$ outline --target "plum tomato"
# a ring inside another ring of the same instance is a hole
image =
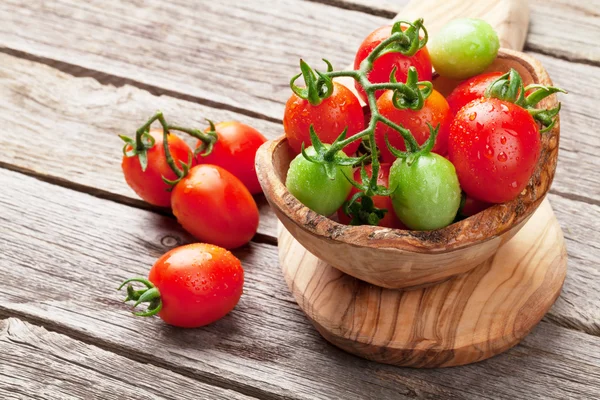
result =
[[[162,177],[171,180],[177,179],[177,177],[166,161],[163,143],[163,129],[152,129],[149,133],[155,140],[154,146],[147,151],[147,167],[145,171],[142,170],[138,156],[129,157],[124,156],[121,164],[125,179],[129,186],[145,201],[153,205],[164,207],[169,207],[171,203],[171,197],[170,186],[163,181]],[[181,162],[187,164],[191,153],[191,149],[184,141],[174,134],[168,134],[168,143],[171,154],[177,165],[179,166]],[[132,147],[128,144],[125,150],[129,151]]]
[[[347,127],[347,138],[363,130],[365,126],[363,110],[359,100],[348,88],[341,84],[333,81],[333,91],[330,97],[323,99],[319,105],[313,105],[307,100],[301,98],[294,93],[288,100],[286,104],[283,121],[284,129],[290,146],[297,154],[301,152],[302,143],[308,148],[311,144],[309,127],[312,125],[320,140],[324,143],[331,144]],[[348,155],[354,154],[360,145],[360,139],[347,145],[343,150]]]
[[[467,195],[484,202],[493,203],[502,203],[516,198],[527,185],[536,167],[540,155],[541,147],[540,133],[536,123],[528,111],[512,103],[493,98],[479,98],[465,105],[456,115],[450,129],[448,152],[449,159],[455,166],[461,186]]]
[[[225,169],[215,165],[203,164],[193,167],[185,177],[173,187],[171,199],[172,210],[178,221],[187,231],[201,241],[210,243],[227,248],[235,248],[243,245],[249,241],[257,231],[259,220],[259,215],[256,203],[248,190],[239,179]]]
[[[385,83],[389,82],[391,73],[394,67],[397,68],[395,76],[398,82],[406,82],[409,67],[413,66],[417,69],[417,73],[419,81],[431,81],[432,77],[432,65],[427,47],[424,47],[412,56],[406,56],[397,52],[390,52],[379,57],[374,61],[372,70],[368,73],[367,77],[371,83]],[[355,70],[359,69],[361,62],[368,57],[372,50],[384,40],[390,37],[392,32],[392,25],[381,27],[369,34],[364,40],[360,46],[355,57],[354,66]],[[361,85],[356,81],[355,86],[362,98],[366,101],[366,95]],[[379,97],[384,91],[379,89],[376,93],[376,97]]]
[[[443,26],[437,34],[430,40],[429,47],[431,59],[434,68],[441,76],[453,79],[465,79],[481,73],[493,62],[497,55],[500,44],[498,36],[490,24],[480,19],[468,18],[454,19]]]
[[[445,158],[435,153],[427,153],[420,156],[411,162],[406,159],[400,158],[393,163],[390,171],[389,184],[393,191],[391,197],[395,213],[408,228],[415,230],[432,230],[442,228],[452,223],[456,216],[461,200],[461,191],[455,169],[452,163]]]
[[[142,282],[147,289],[134,291],[130,284],[127,288],[128,300],[150,303],[147,311],[133,313],[140,316],[149,316],[157,314],[168,324],[184,328],[194,328],[204,326],[220,319],[230,312],[237,304],[242,294],[244,281],[244,271],[240,262],[232,253],[220,247],[208,244],[196,243],[175,248],[158,259],[150,270],[148,279],[136,278],[125,281],[119,289],[131,282]]]
[[[255,156],[258,149],[267,139],[257,130],[245,124],[233,121],[216,124],[215,129],[218,138],[210,154],[206,156],[198,155],[197,160],[198,164],[211,164],[219,166],[225,169],[241,180],[252,194],[258,194],[263,192],[258,180],[255,168]],[[197,147],[204,145],[200,140]]]
[[[453,117],[450,111],[448,104],[442,95],[434,89],[431,94],[425,101],[423,108],[416,110],[407,109],[401,110],[395,107],[393,103],[393,91],[387,90],[377,101],[378,110],[381,115],[411,131],[417,142],[421,145],[429,138],[430,132],[427,123],[431,124],[434,128],[440,125],[435,144],[432,151],[439,154],[444,155],[447,153],[447,144],[449,129]],[[405,152],[406,149],[404,141],[401,135],[396,131],[383,123],[379,122],[376,127],[375,136],[376,143],[380,151],[383,162],[391,163],[397,158],[388,150],[385,140],[386,134],[390,143],[396,148]]]
[[[464,106],[468,103],[476,99],[484,97],[486,89],[495,81],[504,74],[501,72],[492,72],[478,75],[460,83],[454,89],[446,98],[453,116]]]
[[[399,229],[406,229],[405,225],[399,220],[394,211],[392,202],[389,196],[381,196],[377,195],[372,197],[374,206],[380,209],[386,209],[387,211],[384,217],[379,221],[378,226]],[[391,164],[380,164],[380,168],[377,179],[377,184],[388,188],[389,174]],[[343,208],[338,209],[337,215],[340,222],[347,225],[350,224],[351,218],[346,215]],[[357,182],[361,182],[361,176],[360,169],[356,169],[354,175],[354,180]],[[350,200],[359,190],[353,186],[346,200]],[[365,170],[370,178],[372,175],[372,165],[366,165]]]
[[[322,215],[327,216],[332,214],[341,207],[350,192],[352,185],[346,177],[352,177],[352,166],[333,166],[335,173],[335,179],[330,179],[327,175],[326,170],[324,165],[307,160],[301,153],[295,157],[290,164],[286,180],[286,186],[289,192],[308,208]],[[312,157],[316,156],[315,148],[311,146],[305,150],[306,154]],[[336,157],[348,158],[343,151],[339,151]]]

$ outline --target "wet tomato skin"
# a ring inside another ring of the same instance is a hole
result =
[[[197,160],[198,164],[210,164],[217,165],[225,169],[241,180],[252,194],[258,194],[263,192],[258,180],[255,168],[255,156],[258,149],[267,139],[257,130],[245,124],[235,121],[229,121],[220,123],[215,125],[218,139],[213,148],[212,152],[207,156],[198,155]]]
[[[478,75],[464,81],[457,85],[453,91],[446,98],[453,116],[464,106],[474,100],[480,98],[485,97],[485,90],[503,74],[500,72],[492,72]]]
[[[290,146],[296,154],[300,153],[303,142],[307,149],[311,144],[309,129],[312,124],[317,135],[323,143],[331,144],[347,126],[347,138],[363,130],[365,126],[363,110],[357,97],[344,85],[334,82],[334,89],[332,95],[324,100],[318,105],[314,106],[307,100],[301,98],[294,94],[289,98],[286,104],[283,121],[284,129]],[[360,139],[346,146],[343,150],[348,156],[354,154],[360,145]]]
[[[384,217],[379,222],[378,226],[399,229],[406,229],[406,226],[399,220],[394,211],[392,201],[389,196],[373,196],[372,199],[375,206],[380,209],[386,209],[387,211]],[[389,175],[391,164],[384,163],[386,164],[380,164],[377,183],[389,189]],[[342,208],[340,208],[337,213],[339,221],[344,224],[348,225],[352,221],[350,217],[346,215]],[[360,169],[355,169],[353,180],[361,183],[361,176]],[[348,200],[358,192],[358,189],[353,186],[351,191],[347,198]],[[368,164],[365,168],[368,175],[370,178],[372,175],[372,166]]]
[[[220,319],[232,310],[238,302],[242,294],[244,279],[244,271],[239,260],[228,251],[220,247],[208,244],[196,243],[176,248],[165,254],[156,261],[149,274],[149,280],[159,289],[163,306],[158,315],[168,324],[185,328],[193,328],[206,325]]]
[[[409,67],[413,66],[416,68],[419,81],[431,81],[432,77],[432,65],[427,47],[423,47],[412,56],[409,57],[396,52],[387,53],[377,58],[373,64],[373,68],[368,74],[368,78],[371,83],[389,83],[390,75],[394,67],[398,68],[395,75],[398,82],[406,82],[407,75]],[[373,49],[383,41],[391,36],[392,26],[383,26],[370,33],[364,40],[360,46],[355,57],[354,70],[359,69],[361,62],[371,53]],[[366,101],[366,96],[364,90],[361,85],[356,82],[355,86],[361,97]],[[376,98],[383,94],[383,90],[376,91]]]
[[[423,144],[430,135],[430,130],[426,123],[430,123],[434,128],[439,124],[440,126],[434,147],[432,151],[444,156],[447,152],[447,144],[450,125],[453,117],[451,113],[446,99],[438,92],[434,90],[431,94],[425,101],[423,108],[419,110],[412,110],[408,109],[402,110],[395,108],[392,101],[394,91],[388,90],[377,100],[377,106],[381,115],[402,126],[411,131],[411,132],[419,144]],[[382,160],[387,163],[392,163],[396,159],[386,146],[385,137],[387,135],[389,142],[396,148],[405,152],[406,148],[402,137],[399,133],[383,123],[379,122],[376,127],[375,136],[376,143],[381,153]]]
[[[534,120],[526,110],[514,104],[493,98],[480,98],[469,103],[458,112],[450,128],[448,152],[449,159],[454,165],[462,188],[470,197],[488,203],[503,203],[516,198],[526,187],[535,169],[540,155],[541,147],[540,133]]]
[[[202,242],[207,242],[229,249],[241,246],[248,242],[253,237],[257,230],[259,221],[259,215],[256,203],[248,190],[239,179],[226,170],[218,166],[207,164],[202,164],[194,167],[189,172],[174,188],[172,192],[171,202],[172,210],[178,221],[186,230]]]
[[[166,161],[163,145],[163,133],[162,129],[152,129],[149,133],[155,139],[155,143],[153,147],[147,151],[148,164],[145,171],[142,171],[138,156],[128,157],[124,156],[122,160],[122,168],[126,182],[143,200],[151,204],[162,207],[169,207],[171,203],[171,193],[167,190],[171,187],[162,180],[163,176],[169,180],[173,180],[177,178],[175,174]],[[169,149],[178,166],[181,166],[180,162],[188,163],[191,152],[190,148],[184,141],[174,134],[169,134],[168,139]]]

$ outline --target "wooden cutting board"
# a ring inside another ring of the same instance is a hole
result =
[[[285,279],[299,305],[325,339],[348,352],[376,361],[409,367],[442,367],[466,364],[483,360],[508,349],[525,337],[549,309],[560,293],[566,274],[566,253],[562,232],[549,203],[546,199],[523,229],[499,250],[495,256],[470,272],[438,285],[411,291],[402,291],[380,288],[344,274],[320,260],[305,249],[280,224],[279,257]],[[410,21],[422,16],[432,36],[447,21],[460,17],[474,17],[486,19],[497,31],[504,47],[521,50],[525,40],[529,14],[526,1],[512,0],[455,1],[413,0],[396,18]]]

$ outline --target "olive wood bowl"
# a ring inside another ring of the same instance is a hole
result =
[[[312,211],[297,200],[284,186],[289,164],[294,157],[284,136],[266,143],[259,149],[256,158],[256,166],[258,177],[266,197],[278,218],[295,239],[317,257],[345,273],[375,285],[387,288],[417,288],[437,283],[466,272],[493,256],[501,245],[514,236],[524,225],[541,203],[549,189],[554,176],[557,160],[560,128],[558,120],[553,129],[542,135],[541,155],[535,171],[526,188],[516,199],[506,203],[495,205],[475,215],[441,229],[426,231],[401,230],[371,226],[352,226],[344,225]],[[488,70],[506,72],[512,67],[520,73],[526,85],[532,83],[552,85],[550,78],[540,62],[523,53],[501,48],[497,58]],[[434,86],[444,94],[448,93],[457,83],[440,79],[434,80]],[[556,95],[551,95],[539,104],[543,107],[553,107],[557,105]]]

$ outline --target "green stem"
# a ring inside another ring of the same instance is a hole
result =
[[[182,178],[184,175],[184,171],[177,166],[173,158],[168,144],[169,126],[166,121],[161,111],[160,113],[157,113],[157,118],[163,128],[163,146],[166,160],[169,166],[178,178]]]
[[[143,125],[136,131],[136,151],[141,151],[145,150],[144,145],[143,147],[142,136],[146,133],[147,133],[151,125],[158,119],[163,116],[162,112],[158,111]]]

